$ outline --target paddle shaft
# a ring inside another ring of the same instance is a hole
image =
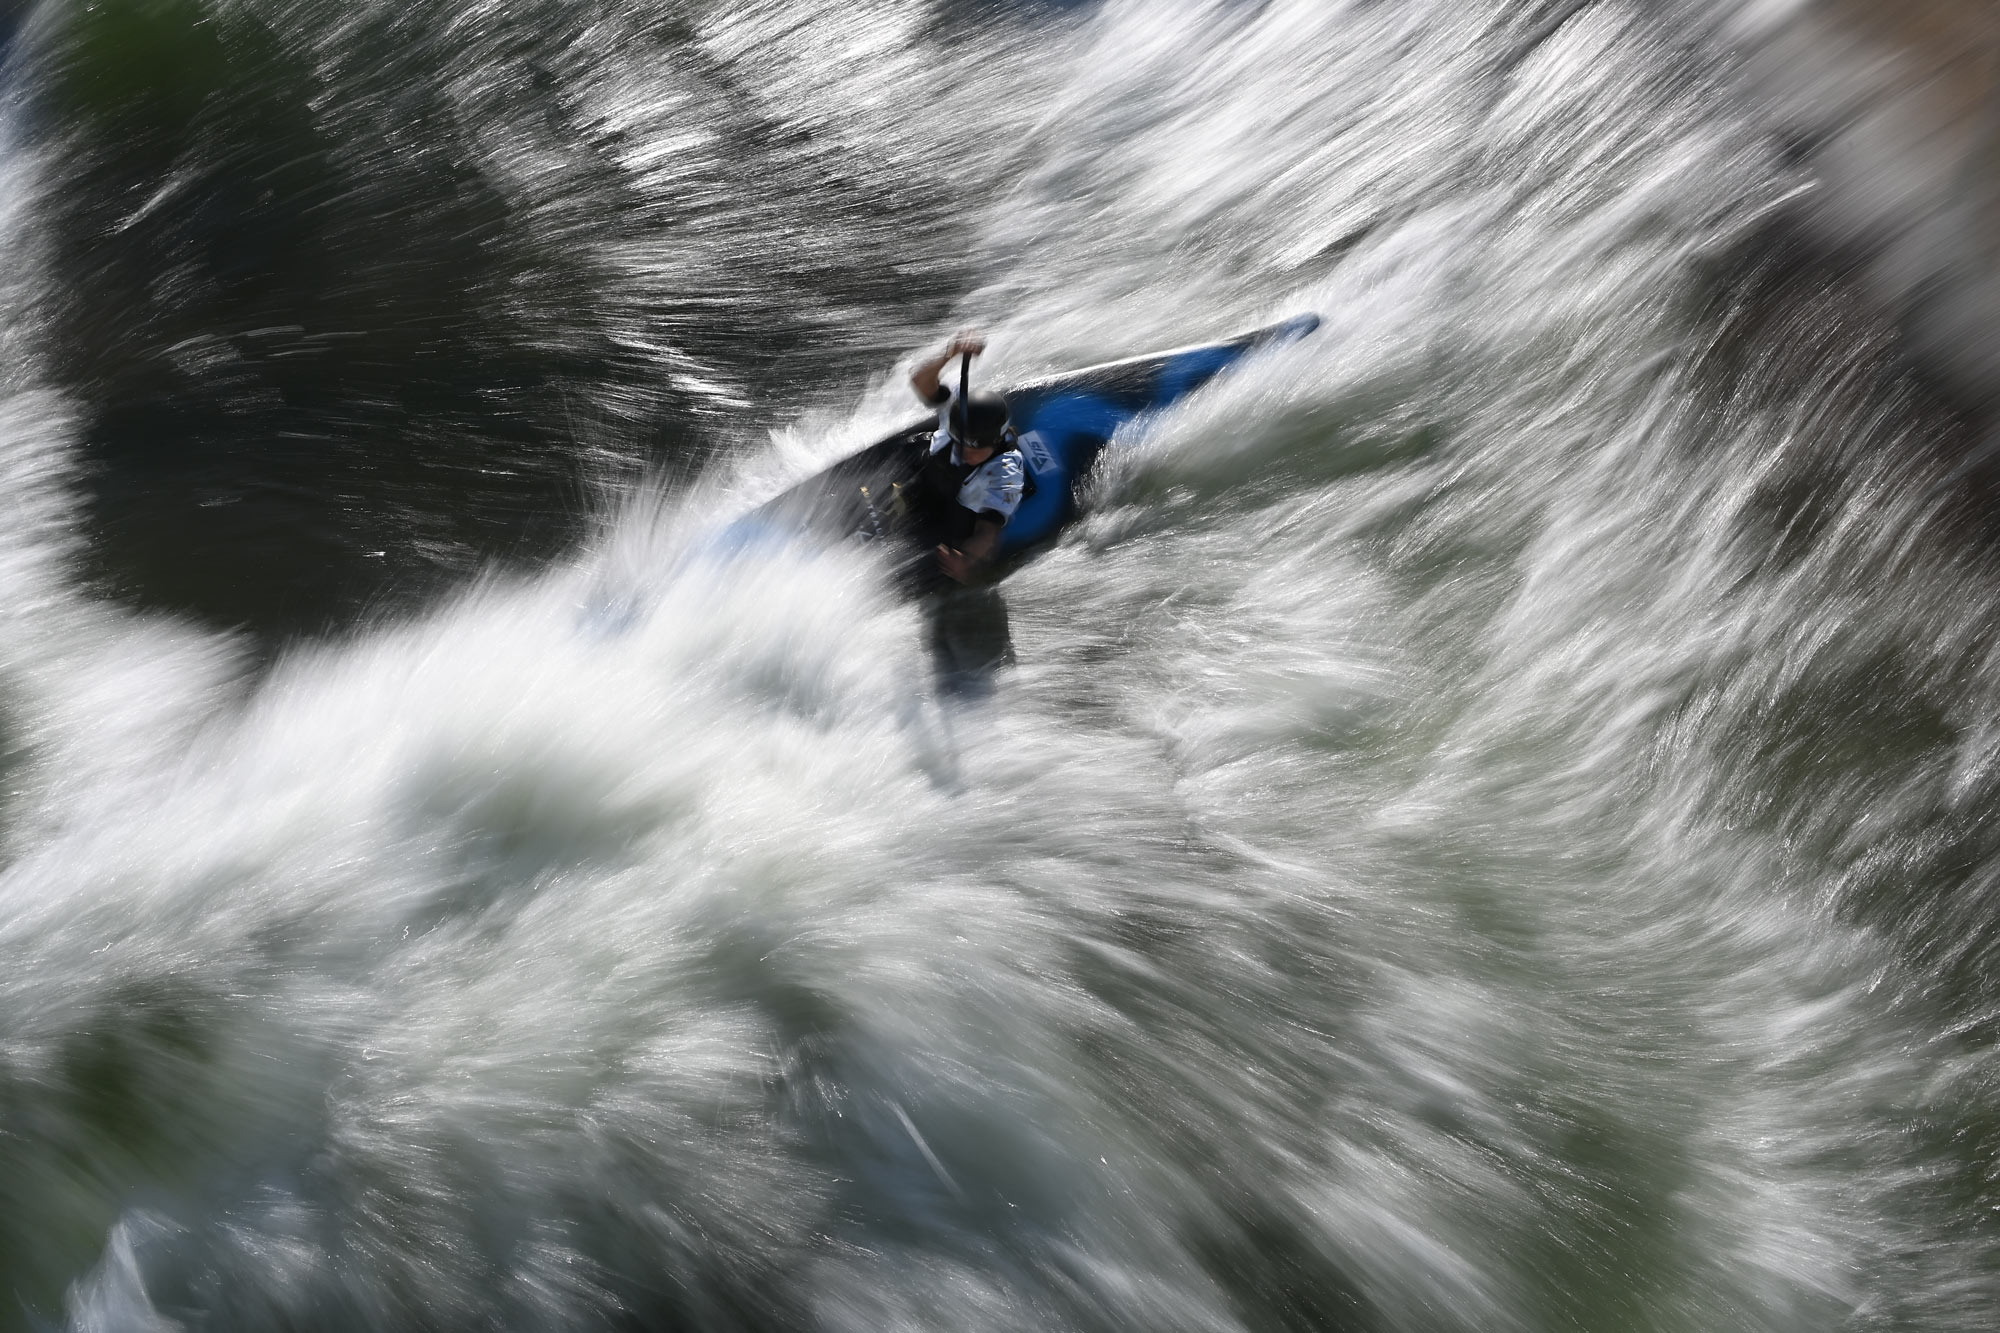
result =
[[[961,354],[961,373],[956,405],[957,422],[954,427],[954,433],[961,445],[969,443],[969,372],[972,353],[968,351]]]

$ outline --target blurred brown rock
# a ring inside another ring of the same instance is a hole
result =
[[[2000,4],[1975,0],[1728,0],[1721,13],[1723,35],[1742,53],[1754,94],[1774,115],[1777,127],[1817,186],[1806,217],[1815,233],[1852,264],[1871,295],[1899,320],[1918,362],[1991,429],[2000,421]]]

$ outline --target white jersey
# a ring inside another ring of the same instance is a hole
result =
[[[973,470],[961,485],[956,498],[960,505],[971,512],[997,514],[1003,522],[1011,518],[1021,502],[1025,489],[1025,470],[1018,451],[1010,449],[999,452]],[[958,447],[946,431],[941,430],[933,435],[929,451],[934,456],[949,448],[951,463],[963,465]]]

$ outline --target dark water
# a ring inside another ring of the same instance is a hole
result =
[[[277,635],[342,623],[360,607],[432,593],[495,559],[544,560],[574,541],[600,481],[651,467],[686,473],[910,344],[972,278],[967,215],[990,190],[974,179],[944,196],[934,187],[946,145],[857,146],[811,109],[764,97],[755,51],[719,51],[696,37],[699,12],[558,4],[214,7],[191,0],[46,12],[22,78],[34,90],[29,133],[50,155],[42,214],[52,299],[42,345],[49,379],[90,411],[85,438],[94,575],[129,600]],[[936,17],[956,42],[977,38],[1002,19],[976,10]]]
[[[1976,439],[1851,278],[1794,220],[1804,168],[1758,118],[1706,16],[1654,6],[1194,1],[322,4],[129,0],[39,8],[14,42],[0,201],[14,262],[0,291],[0,703],[5,707],[0,985],[0,1327],[134,1329],[1986,1330],[2000,1307],[2000,1023],[2000,641],[1987,469],[1964,467]],[[968,323],[991,331],[996,381],[1226,333],[1305,308],[1326,317],[1314,340],[1246,367],[1109,451],[1083,522],[1005,586],[1016,659],[983,702],[936,698],[920,618],[856,550],[719,552],[714,524],[912,415],[898,360]]]

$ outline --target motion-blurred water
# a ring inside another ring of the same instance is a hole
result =
[[[1959,435],[1837,272],[1783,238],[1802,180],[1693,25],[1656,8],[1410,0],[1128,0],[1058,4],[131,0],[39,10],[15,44],[1,199],[14,262],[0,297],[0,684],[6,739],[0,970],[0,1325],[92,1329],[1982,1330],[1999,1310],[2000,584]],[[982,705],[935,700],[918,621],[859,550],[701,554],[711,525],[913,415],[893,361],[966,322],[989,330],[993,382],[1224,333],[1305,308],[1327,318],[1317,338],[1248,365],[1107,455],[1086,520],[1007,584],[1018,661]],[[586,629],[606,596],[639,610],[622,634]]]

